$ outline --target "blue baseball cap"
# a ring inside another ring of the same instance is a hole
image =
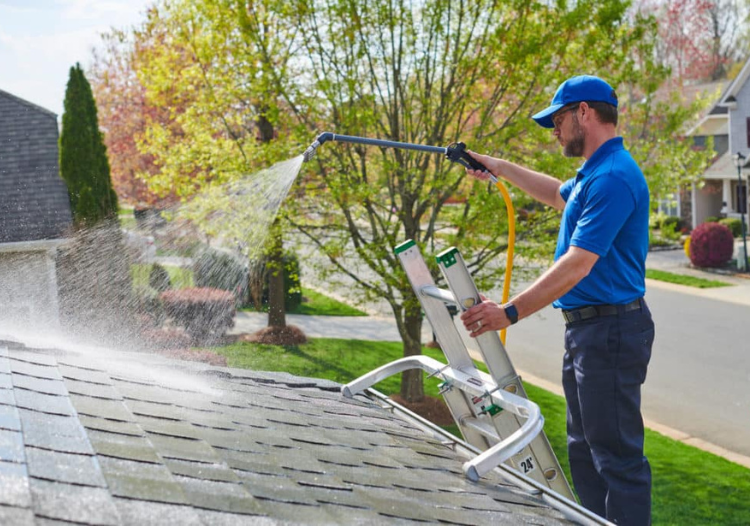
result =
[[[547,128],[555,128],[551,116],[568,104],[585,101],[605,102],[617,107],[618,103],[616,92],[607,82],[595,76],[581,75],[566,80],[558,88],[553,98],[550,106],[532,117],[540,126]]]

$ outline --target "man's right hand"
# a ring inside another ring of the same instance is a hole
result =
[[[480,180],[486,181],[490,179],[490,173],[497,178],[498,176],[495,166],[498,160],[490,156],[479,154],[470,150],[466,150],[466,153],[486,167],[488,171],[474,170],[469,168],[465,169],[468,174]]]

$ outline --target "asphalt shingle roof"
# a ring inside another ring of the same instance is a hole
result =
[[[340,395],[338,383],[280,374],[217,367],[142,353],[72,351],[31,349],[14,342],[0,342],[0,524],[26,525],[59,524],[122,525],[353,524],[447,523],[452,524],[568,524],[564,516],[539,498],[512,485],[495,472],[475,483],[468,481],[460,469],[465,457],[412,420],[385,410],[377,399],[360,395],[351,400]]]
[[[0,90],[0,243],[60,238],[71,223],[71,213],[67,188],[59,174],[58,147],[58,127],[55,114]]]

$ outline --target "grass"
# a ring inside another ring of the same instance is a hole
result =
[[[646,431],[646,452],[651,464],[654,482],[653,493],[653,525],[742,525],[750,523],[750,470],[711,454],[673,440],[651,431]],[[403,356],[401,343],[330,339],[312,339],[307,345],[286,347],[252,344],[238,344],[215,348],[215,351],[227,357],[229,366],[270,371],[285,371],[296,375],[323,378],[345,383],[373,369]],[[531,385],[525,384],[528,396],[539,405],[545,418],[545,431],[570,481],[566,448],[565,415],[565,399]],[[401,380],[397,375],[381,382],[374,387],[387,394],[398,393]],[[431,396],[438,396],[438,379],[425,379],[425,393]],[[424,347],[424,354],[445,362],[441,351]]]
[[[294,314],[317,315],[340,316],[367,316],[367,313],[353,307],[310,289],[302,287],[302,292],[303,298],[307,300],[302,302],[299,307],[290,313]]]
[[[650,269],[646,269],[646,278],[667,282],[699,288],[713,288],[731,286],[731,284],[722,281],[712,280],[690,276],[677,274],[665,271]]]
[[[168,272],[173,288],[179,289],[193,287],[193,275],[192,270],[174,266],[164,265],[165,270]],[[134,289],[143,288],[149,287],[149,276],[153,264],[135,264],[131,266],[131,275]]]
[[[367,316],[367,313],[310,289],[302,287],[303,302],[295,309],[287,311],[287,314],[297,314],[327,316]],[[257,312],[257,308],[247,307],[240,310]],[[260,310],[263,312],[267,312],[267,306]]]

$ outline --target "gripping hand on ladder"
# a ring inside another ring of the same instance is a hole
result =
[[[414,241],[409,240],[395,249],[448,362],[447,365],[425,356],[406,357],[383,366],[344,386],[341,392],[349,397],[392,375],[414,368],[419,368],[442,379],[441,393],[466,441],[484,452],[464,464],[463,469],[469,479],[476,480],[505,461],[518,471],[568,498],[574,497],[543,431],[543,418],[537,405],[527,399],[521,382],[496,332],[490,331],[475,338],[483,360],[489,371],[489,375],[477,369],[461,336],[446,307],[446,303],[456,304],[460,310],[465,310],[481,301],[475,285],[457,249],[451,248],[438,255],[437,260],[450,291],[438,288]]]

